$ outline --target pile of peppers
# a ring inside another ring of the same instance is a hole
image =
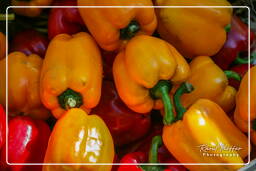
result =
[[[233,6],[228,0],[187,0],[186,2],[178,0],[143,0],[139,1],[121,0],[60,0],[11,0],[10,5],[20,7],[11,9],[8,19],[13,24],[22,22],[27,27],[17,28],[7,36],[5,30],[0,30],[0,170],[7,171],[152,171],[237,171],[251,159],[248,154],[256,148],[256,52],[251,47],[256,46],[255,34],[232,8],[167,8],[171,6]],[[42,8],[38,6],[54,6],[54,8]],[[115,6],[105,8],[101,6]]]

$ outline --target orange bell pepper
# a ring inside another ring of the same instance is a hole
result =
[[[107,127],[101,118],[96,115],[87,115],[87,113],[80,109],[75,108],[68,111],[59,119],[54,127],[48,143],[48,145],[44,161],[46,163],[85,163],[89,164],[100,163],[112,163],[114,159],[114,147],[112,138],[110,133]],[[67,166],[63,165],[43,165],[43,171],[62,171],[66,170],[79,171],[110,171],[112,166],[110,165],[71,165]]]
[[[34,54],[27,56],[21,52],[13,52],[8,55],[8,104],[9,114],[13,115],[17,115],[21,113],[32,116],[33,118],[42,119],[47,119],[50,115],[49,111],[42,105],[39,94],[39,85],[41,69],[42,64],[43,60],[39,56]],[[6,107],[6,57],[0,61],[0,103]]]
[[[70,108],[77,108],[79,107],[87,111],[97,105],[100,99],[101,94],[102,74],[102,64],[100,52],[93,38],[88,33],[81,32],[72,36],[65,34],[60,34],[53,38],[48,47],[43,64],[41,76],[40,89],[41,100],[46,107],[51,110],[54,116],[58,118]]]
[[[228,78],[234,78],[240,81],[240,77],[237,73],[230,71],[222,71],[213,61],[210,57],[204,56],[200,56],[195,58],[194,58],[190,64],[191,72],[190,76],[188,77],[187,82],[191,83],[195,89],[194,91],[188,94],[185,94],[181,97],[182,103],[185,107],[189,107],[191,105],[197,100],[201,98],[205,98],[213,101],[220,105],[225,112],[229,112],[235,107],[235,101],[236,89],[228,85]]]
[[[227,165],[223,166],[219,165],[210,166],[204,165],[184,165],[192,171],[212,171],[235,170],[243,166],[243,160],[248,154],[248,139],[233,123],[221,108],[215,103],[207,99],[200,99],[191,105],[187,111],[181,104],[180,99],[183,93],[190,93],[193,89],[192,85],[188,83],[184,83],[176,90],[174,97],[174,102],[177,114],[174,122],[169,125],[165,125],[163,129],[163,141],[166,147],[179,162],[184,163],[231,163],[242,164],[240,165]]]
[[[224,44],[226,40],[226,36],[225,25],[227,29],[230,26],[232,14],[232,8],[157,8],[156,12],[158,19],[158,31],[162,38],[166,40],[172,44],[180,53],[186,57],[191,58],[198,56],[211,56],[217,53],[221,48]],[[184,1],[176,0],[156,0],[156,5],[161,6],[232,6],[229,2],[225,0],[188,0]]]
[[[6,53],[6,39],[5,35],[1,32],[0,33],[0,60],[4,58]]]
[[[52,2],[53,0],[22,0],[12,0],[12,6],[49,6]],[[29,17],[35,17],[40,15],[40,14],[44,8],[39,8],[41,7],[35,8],[30,7],[26,8],[11,8],[15,11],[14,12],[20,15],[26,16]]]
[[[241,82],[236,98],[236,108],[234,114],[234,118],[235,122],[240,129],[244,132],[248,132],[248,123],[250,120],[251,124],[251,129],[250,127],[251,134],[251,138],[252,142],[256,145],[256,98],[255,100],[256,94],[256,66],[255,66],[250,69],[250,97],[248,97],[248,82],[249,84],[248,76],[248,72],[245,74]],[[250,108],[248,111],[248,106],[249,100],[250,98]],[[248,118],[249,114],[250,111],[250,118]]]
[[[120,48],[132,37],[136,35],[143,34],[151,35],[156,28],[157,24],[154,8],[79,8],[79,11],[82,18],[87,27],[90,32],[94,37],[99,45],[104,49],[109,51],[116,50]],[[78,5],[81,6],[151,6],[153,5],[151,0],[142,0],[138,1],[124,0],[114,0],[110,1],[106,0],[78,0]]]
[[[131,109],[139,113],[145,113],[150,112],[152,108],[157,109],[163,108],[160,104],[162,99],[164,105],[165,115],[168,116],[172,110],[171,106],[171,102],[168,94],[171,88],[171,83],[176,84],[186,80],[190,72],[189,66],[186,61],[172,45],[158,38],[145,35],[141,35],[133,38],[128,42],[124,50],[119,53],[115,59],[113,66],[113,74],[116,87],[119,95],[125,104]],[[169,123],[171,120],[164,120],[165,123]]]

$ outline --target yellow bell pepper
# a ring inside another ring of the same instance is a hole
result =
[[[54,127],[49,140],[47,149],[46,154],[44,159],[44,163],[82,163],[86,164],[105,163],[112,163],[114,158],[114,147],[112,138],[110,133],[107,127],[104,122],[99,116],[95,115],[89,115],[81,109],[73,108],[68,111],[59,119]],[[112,166],[110,165],[43,165],[43,171],[106,171],[110,171]]]
[[[110,51],[122,49],[123,46],[134,36],[144,34],[151,35],[155,31],[157,24],[154,8],[134,8],[130,7],[128,8],[79,8],[79,11],[82,18],[88,29],[95,39],[101,48]],[[79,6],[151,6],[153,5],[151,0],[141,0],[137,1],[125,0],[78,0],[77,2]]]
[[[211,7],[213,8],[157,8],[156,11],[159,24],[158,25],[158,31],[161,37],[166,40],[174,46],[183,56],[191,58],[198,56],[211,56],[217,53],[221,48],[224,44],[226,40],[226,35],[225,26],[229,27],[231,22],[232,12],[232,8],[217,8]],[[232,6],[228,1],[224,0],[188,0],[184,1],[180,0],[156,0],[156,5],[163,6]]]
[[[195,90],[189,94],[185,94],[181,97],[182,103],[185,107],[189,107],[191,105],[197,100],[201,98],[205,98],[213,101],[220,105],[225,112],[229,112],[235,107],[235,101],[236,89],[228,85],[228,77],[231,77],[240,80],[240,76],[236,73],[229,71],[224,71],[216,65],[210,57],[204,56],[200,56],[195,58],[194,58],[190,64],[191,73],[186,81],[192,84]]]
[[[169,125],[165,125],[163,131],[163,141],[166,147],[179,162],[184,163],[220,163],[227,164],[231,163],[242,164],[240,165],[227,165],[223,166],[219,165],[212,166],[202,165],[184,165],[192,171],[213,171],[236,170],[243,166],[243,160],[248,154],[248,139],[233,123],[221,108],[215,103],[207,99],[200,99],[191,105],[187,111],[181,104],[180,97],[184,93],[190,93],[193,89],[192,85],[188,83],[184,83],[176,90],[174,97],[174,102],[177,114],[175,120]]]
[[[89,34],[82,32],[71,36],[66,34],[60,34],[53,38],[48,47],[42,68],[40,86],[40,93],[42,102],[47,108],[51,110],[53,115],[58,119],[67,110],[71,108],[77,108],[79,107],[87,111],[96,106],[100,100],[102,79],[102,64],[100,52],[93,38]]]
[[[251,129],[250,127],[251,134],[251,138],[252,142],[256,145],[256,138],[255,134],[256,130],[256,84],[256,66],[255,66],[250,69],[250,98],[248,95],[248,87],[249,79],[248,81],[249,74],[248,72],[245,74],[241,82],[236,98],[236,108],[234,114],[234,118],[235,122],[240,129],[244,132],[248,132],[248,122],[251,122]],[[250,109],[248,109],[248,105],[250,99]],[[248,118],[249,114],[250,111],[250,118]]]
[[[40,78],[41,68],[43,61],[38,55],[34,54],[27,56],[21,52],[13,52],[8,55],[8,107],[10,115],[18,115],[22,113],[24,115],[29,115],[34,118],[41,119],[46,119],[50,116],[50,112],[45,108],[41,102],[40,98],[39,89]],[[6,57],[0,61],[0,103],[6,107]]]
[[[149,112],[153,109],[161,109],[163,105],[159,105],[162,99],[166,116],[172,111],[170,98],[169,98],[168,94],[171,89],[171,82],[177,84],[187,79],[190,72],[189,66],[186,61],[172,45],[158,38],[145,35],[141,35],[133,38],[128,42],[124,50],[119,53],[115,59],[113,66],[113,74],[116,87],[119,95],[125,104],[131,109],[139,113],[145,113]],[[164,120],[168,124],[171,120]]]

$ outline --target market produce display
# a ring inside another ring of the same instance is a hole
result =
[[[248,162],[256,158],[256,42],[255,33],[256,13],[250,1],[230,0],[121,0],[7,0],[0,5],[0,171],[7,171],[214,171],[235,171],[240,169]],[[247,8],[231,8],[236,5],[247,5],[251,7],[251,18],[247,19]],[[28,6],[8,9],[8,16],[5,16],[5,9],[9,6]],[[4,29],[8,17],[8,32]],[[40,8],[40,6],[50,6],[47,8]],[[198,6],[209,6],[202,9]]]

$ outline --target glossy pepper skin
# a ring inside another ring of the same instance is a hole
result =
[[[49,6],[52,2],[52,0],[28,0],[24,1],[16,0],[12,0],[12,6]],[[20,15],[26,16],[29,17],[34,17],[38,16],[42,12],[43,8],[13,8],[14,12]]]
[[[224,72],[223,73],[222,69],[217,66],[210,57],[204,56],[200,56],[195,58],[194,58],[190,64],[191,73],[187,80],[186,81],[192,84],[195,89],[194,91],[188,94],[185,94],[181,97],[182,103],[185,107],[187,107],[191,105],[197,100],[201,98],[206,98],[215,102],[221,106],[224,110],[225,112],[229,112],[230,111],[234,108],[235,104],[235,98],[236,92],[235,88],[232,87],[228,85],[228,79]]]
[[[48,125],[44,121],[40,120],[34,120],[27,116],[18,116],[11,119],[8,124],[9,129],[8,140],[8,163],[43,163],[45,153],[50,135],[50,129]],[[12,165],[6,167],[11,171],[38,171],[42,170],[42,166],[38,165],[38,166],[13,165]],[[4,149],[1,153],[5,153]],[[3,157],[6,154],[2,154]]]
[[[207,99],[200,99],[191,105],[187,111],[180,103],[179,98],[184,92],[187,93],[191,92],[193,89],[190,84],[184,83],[180,87],[176,92],[174,96],[174,103],[176,107],[177,116],[172,124],[164,126],[163,133],[163,141],[166,147],[179,162],[184,163],[238,163],[242,164],[244,159],[248,154],[248,139],[233,123],[221,108],[215,103]],[[191,171],[201,171],[207,170],[211,171],[235,170],[243,166],[235,165],[222,166],[220,165],[213,166],[201,165],[195,166],[185,165]],[[234,151],[216,150],[205,150],[204,147],[213,148],[220,148],[221,144],[229,148],[234,146],[240,148]],[[204,153],[216,154],[219,153],[226,155],[235,154],[235,156],[204,156]]]
[[[162,107],[160,98],[163,99],[165,111],[167,115],[172,110],[170,107],[170,99],[168,95],[171,88],[171,82],[174,84],[186,80],[190,72],[189,66],[186,61],[172,45],[160,39],[145,35],[141,35],[133,38],[128,42],[124,50],[119,53],[115,59],[113,66],[113,72],[115,84],[120,97],[127,106],[134,111],[140,113],[145,113],[149,112],[153,109],[161,109]],[[164,120],[165,123],[170,121]]]
[[[46,163],[112,163],[114,158],[114,147],[112,138],[110,133],[107,127],[103,121],[99,116],[95,115],[89,115],[81,109],[75,108],[66,112],[57,122],[54,128],[50,137],[47,150],[44,161]],[[43,171],[61,171],[65,170],[80,171],[94,170],[101,171],[110,171],[112,166],[110,165],[99,165],[101,166],[93,165],[64,166],[53,166],[45,165],[43,167]]]
[[[101,99],[99,103],[92,111],[92,113],[95,113],[103,119],[108,127],[112,135],[115,145],[121,146],[132,142],[144,136],[149,131],[150,127],[151,120],[149,115],[142,115],[131,110],[124,104],[118,95],[113,82],[109,81],[103,81],[102,94]],[[133,124],[136,123],[136,125]]]
[[[18,51],[22,52],[27,55],[36,54],[40,56],[42,58],[44,58],[46,51],[49,42],[47,37],[33,29],[29,29],[18,33],[15,35],[11,43],[10,48],[10,52]]]
[[[4,147],[3,145],[5,144],[6,136],[6,115],[2,105],[0,103],[0,149],[1,151],[2,147]]]
[[[248,97],[248,72],[246,73],[241,82],[236,98],[236,108],[234,114],[234,120],[237,126],[244,132],[248,132],[248,123],[250,120],[251,124],[251,129],[250,127],[252,141],[255,145],[256,143],[255,135],[255,131],[256,107],[256,99],[255,101],[256,93],[256,66],[255,66],[250,69],[250,97]],[[250,98],[250,109],[248,109],[248,98]],[[248,118],[249,114],[248,112],[250,112],[250,118]]]
[[[88,33],[81,32],[74,35],[61,34],[56,36],[49,44],[43,64],[42,68],[40,86],[40,94],[42,102],[47,108],[51,110],[53,115],[58,118],[70,108],[79,107],[87,111],[97,105],[100,99],[101,94],[102,72],[102,65],[101,56],[98,48],[92,37]]]
[[[111,51],[119,49],[132,37],[136,35],[143,34],[151,35],[154,31],[156,27],[157,23],[155,13],[153,8],[79,8],[79,11],[83,20],[87,27],[90,32],[96,40],[100,47],[106,50]],[[138,1],[132,0],[124,0],[120,1],[118,0],[114,0],[110,2],[106,0],[78,0],[78,5],[81,6],[153,6],[151,0],[144,0]]]
[[[48,36],[50,40],[57,35],[62,33],[73,34],[77,33],[85,29],[82,29],[85,27],[82,19],[77,8],[52,8],[49,15],[48,26]],[[76,6],[77,4],[77,2],[73,0],[64,0],[60,1],[56,1],[53,5],[60,6]]]
[[[0,33],[0,60],[4,58],[5,58],[6,50],[6,39],[5,35],[1,32]]]
[[[28,115],[34,118],[43,119],[47,119],[50,115],[49,111],[42,105],[39,94],[39,85],[41,69],[42,64],[43,60],[39,56],[34,54],[27,56],[21,52],[13,52],[8,55],[8,103],[9,115],[18,115],[22,113],[24,115]],[[0,104],[6,106],[6,58],[0,61]]]
[[[227,36],[227,40],[224,45],[221,49],[213,58],[213,59],[217,65],[223,69],[228,69],[228,68],[233,61],[238,57],[240,52],[247,52],[248,50],[248,26],[244,23],[238,17],[234,15],[232,18],[231,23],[231,29],[228,33]],[[254,39],[254,34],[250,29],[250,44],[252,44]]]
[[[158,31],[161,37],[166,40],[170,43],[184,56],[188,58],[192,58],[198,56],[204,55],[205,56],[211,56],[216,54],[222,47],[226,40],[226,35],[225,26],[231,23],[232,12],[232,8],[167,8],[157,8],[156,12],[157,14],[159,24],[158,25]],[[212,0],[190,0],[186,1],[174,0],[156,0],[156,5],[161,6],[232,6],[229,2],[225,0],[218,0],[220,1]]]

